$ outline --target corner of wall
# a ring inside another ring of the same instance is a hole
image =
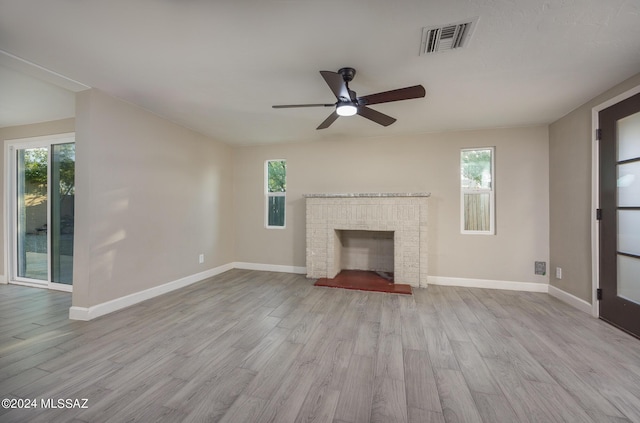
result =
[[[563,302],[568,304],[579,310],[592,315],[592,304],[567,292],[560,289],[554,286],[549,285],[548,294],[558,299]]]

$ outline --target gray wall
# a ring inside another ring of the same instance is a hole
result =
[[[548,178],[548,131],[546,126],[427,134],[358,140],[348,139],[296,144],[288,144],[236,148],[234,165],[236,229],[236,261],[294,266],[305,266],[305,212],[304,193],[336,192],[406,192],[427,191],[432,193],[429,203],[429,275],[438,276],[525,282],[548,283],[548,277],[534,275],[534,260],[549,261]],[[496,235],[460,235],[460,148],[475,146],[496,146]],[[287,229],[264,229],[264,161],[268,159],[287,159]]]
[[[88,307],[198,273],[233,261],[233,241],[234,215],[232,209],[233,196],[232,149],[226,145],[172,123],[142,109],[109,96],[97,90],[87,90],[77,95],[76,113],[76,213],[73,306]],[[198,264],[199,253],[205,254],[205,264]]]
[[[549,126],[550,215],[550,239],[551,275],[550,284],[588,302],[592,301],[591,215],[592,159],[592,108],[640,84],[640,73],[591,100]],[[555,267],[562,267],[562,280],[555,278]]]

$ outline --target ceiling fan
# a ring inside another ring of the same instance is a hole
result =
[[[324,107],[335,107],[335,111],[315,129],[324,129],[330,126],[339,116],[351,116],[357,114],[384,126],[389,126],[397,120],[392,117],[367,107],[370,105],[404,100],[424,97],[426,92],[423,86],[419,85],[373,94],[357,98],[356,92],[349,88],[349,84],[353,79],[356,73],[354,68],[344,67],[335,72],[329,71],[319,71],[337,99],[337,103],[327,104],[311,104],[277,105],[271,107],[276,108]]]

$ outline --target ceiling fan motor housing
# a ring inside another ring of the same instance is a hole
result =
[[[339,69],[338,73],[343,76],[343,81],[348,82],[352,81],[355,76],[356,72],[355,68],[346,67],[344,68]]]

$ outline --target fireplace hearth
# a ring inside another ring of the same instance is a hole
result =
[[[384,277],[380,275],[380,272],[353,270],[342,270],[334,279],[322,278],[318,279],[313,285],[317,286],[347,289],[365,291],[412,295],[412,287],[407,284],[392,283]]]

